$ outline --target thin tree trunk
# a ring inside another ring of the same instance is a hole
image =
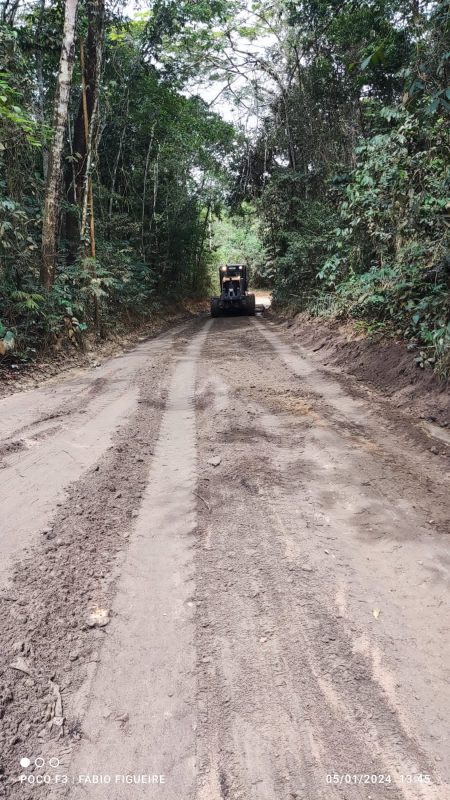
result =
[[[92,166],[93,154],[94,130],[97,118],[102,56],[104,13],[104,0],[91,0],[88,4],[88,18],[87,63],[85,67],[83,45],[80,51],[83,77],[81,103],[83,119],[84,141],[84,154],[82,192],[81,242],[87,242],[87,210],[90,206],[90,222],[91,256],[95,257],[95,241],[91,241],[94,235],[93,216]],[[89,104],[87,100],[88,88],[90,93]]]
[[[156,211],[158,191],[159,162],[159,156],[160,148],[158,143],[158,146],[156,156],[153,169],[153,210],[149,228],[149,234],[151,234],[154,220],[156,222]]]
[[[211,209],[211,201],[208,201],[206,210],[206,214],[203,226],[196,258],[196,272],[197,272],[200,266],[204,245],[206,239]],[[196,273],[193,274],[193,284],[192,288],[195,289],[195,281]]]
[[[15,0],[10,5],[9,0],[5,0],[5,1],[2,5],[0,20],[1,24],[6,25],[13,27],[18,9],[20,0]]]
[[[129,89],[127,89],[126,107],[124,117],[124,122],[119,142],[119,145],[116,156],[113,169],[110,193],[108,215],[109,224],[111,223],[112,217],[114,196],[118,170],[127,126],[129,107]]]
[[[92,175],[91,171],[92,161],[94,125],[97,110],[100,67],[101,59],[101,38],[94,37],[96,41],[96,54],[94,71],[95,75],[95,87],[94,98],[90,119],[89,116],[86,93],[84,47],[81,41],[80,46],[80,58],[82,77],[82,103],[86,157],[82,203],[81,226],[81,245],[85,256],[88,251],[91,258],[91,274],[94,279],[96,275],[95,259],[96,255],[94,209]],[[97,330],[99,326],[99,308],[98,297],[94,293],[94,320]],[[87,234],[87,221],[89,215],[89,234]]]
[[[92,186],[90,169],[91,165],[92,139],[92,123],[95,113],[95,104],[91,109],[91,117],[89,117],[85,76],[85,68],[84,47],[83,42],[80,42],[80,60],[82,79],[81,105],[82,109],[84,137],[85,157],[83,183],[83,187],[81,193],[81,231],[80,236],[82,247],[86,252],[86,246],[88,242],[87,227],[88,212],[93,216],[93,210],[88,208],[92,192]],[[91,242],[94,248],[95,254],[95,242]]]
[[[144,174],[143,186],[142,203],[141,226],[141,238],[142,256],[145,264],[145,237],[144,233],[145,219],[145,213],[146,191],[147,180],[150,157],[153,144],[154,134],[155,124],[154,122],[152,129],[151,136],[147,151]]]
[[[56,259],[57,237],[60,204],[59,197],[62,169],[62,159],[64,144],[64,135],[67,123],[74,55],[74,44],[76,17],[78,0],[66,0],[64,24],[62,45],[54,105],[53,140],[49,155],[48,170],[43,218],[41,282],[45,288],[49,289],[54,281]]]
[[[80,244],[86,236],[86,205],[90,191],[87,177],[91,170],[94,129],[97,113],[103,42],[104,12],[104,0],[91,0],[87,1],[88,29],[86,47],[86,58],[84,58],[84,46],[80,44],[80,52],[82,88],[78,109],[74,124],[72,147],[74,158],[72,171],[66,170],[66,186],[67,198],[72,208],[66,216],[66,236],[69,246],[69,257],[73,262],[78,254]],[[86,118],[88,123],[86,132]]]
[[[41,0],[40,4],[38,26],[37,24],[35,41],[36,49],[36,66],[37,78],[38,100],[38,113],[41,145],[42,149],[42,164],[44,181],[47,181],[48,165],[48,151],[45,133],[44,95],[43,63],[42,32],[43,21],[45,10],[45,0]]]

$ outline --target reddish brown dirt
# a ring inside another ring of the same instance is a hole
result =
[[[383,339],[367,337],[357,333],[352,325],[319,319],[300,313],[294,319],[284,320],[282,324],[292,338],[313,353],[317,353],[321,364],[335,367],[355,377],[391,400],[396,407],[416,418],[423,418],[447,427],[450,423],[450,381],[441,378],[429,368],[422,369],[415,362],[416,352],[409,352],[404,341],[392,339]]]

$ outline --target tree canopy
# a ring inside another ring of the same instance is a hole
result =
[[[175,298],[207,295],[216,260],[240,248],[258,281],[272,286],[276,302],[298,310],[350,316],[372,331],[396,332],[409,339],[420,364],[433,363],[444,372],[448,370],[450,265],[448,256],[450,61],[450,1],[405,0],[150,0],[147,9],[126,17],[124,4],[99,0],[34,0],[30,4],[6,0],[0,11],[0,337],[13,330],[23,348],[49,343],[69,316],[75,326],[102,329],[131,314],[149,315],[157,305]],[[219,112],[236,108],[232,123]]]

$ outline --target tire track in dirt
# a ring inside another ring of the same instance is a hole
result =
[[[365,561],[366,528],[374,510],[373,526],[403,541],[412,524],[411,507],[403,503],[403,518],[389,509],[406,476],[390,463],[387,476],[382,452],[354,447],[348,426],[341,438],[326,404],[334,395],[307,409],[272,409],[273,396],[293,389],[291,379],[262,342],[258,327],[240,319],[216,322],[208,338],[198,399],[200,459],[220,454],[223,462],[206,477],[200,490],[206,505],[198,505],[200,520],[197,554],[197,622],[199,729],[199,800],[227,797],[261,800],[353,798],[446,798],[450,795],[429,748],[419,743],[417,721],[402,704],[398,686],[398,659],[405,655],[402,639],[420,627],[411,615],[404,618],[405,629],[388,615],[395,597],[382,601],[387,625],[398,641],[371,630],[374,620],[369,606],[367,620],[359,614],[353,598],[368,595],[361,583],[366,573],[351,562],[349,546]],[[326,783],[326,776],[335,773],[390,775],[390,783],[334,786]],[[429,772],[434,786],[410,785],[400,775]],[[234,346],[240,364],[233,368],[219,356]],[[406,691],[426,692],[413,670]],[[377,483],[391,480],[391,490],[380,504]],[[439,628],[434,626],[435,669],[439,664]],[[353,404],[344,395],[339,400],[339,417]],[[383,568],[392,577],[396,559]],[[364,486],[365,471],[370,467],[369,487]],[[330,507],[341,511],[333,518],[327,511]],[[429,692],[425,702],[434,702]]]
[[[402,465],[401,453],[391,445],[391,438],[396,445],[400,439],[406,448],[414,447],[417,461],[417,476],[427,472],[427,467],[433,466],[433,480],[443,488],[448,484],[450,464],[450,437],[443,428],[406,416],[398,407],[398,403],[393,404],[390,400],[336,367],[326,368],[317,363],[317,352],[306,349],[298,340],[293,343],[286,339],[286,331],[273,322],[259,326],[259,331],[285,364],[291,374],[301,379],[304,392],[308,392],[315,405],[325,397],[328,408],[326,416],[342,427],[362,433],[365,437],[370,432],[371,436],[382,444],[391,457],[397,461],[397,467]],[[430,451],[434,454],[436,437],[443,446],[438,454],[440,458],[430,459]],[[441,400],[441,414],[445,405]],[[253,320],[254,324],[259,325],[260,320]],[[357,423],[360,416],[362,424]]]
[[[35,543],[39,528],[47,525],[57,503],[64,501],[64,489],[95,464],[111,443],[117,427],[129,421],[136,409],[139,392],[140,373],[146,366],[153,353],[157,355],[163,349],[170,350],[172,337],[181,333],[179,329],[142,345],[129,354],[107,362],[94,372],[85,370],[53,387],[50,395],[47,387],[0,400],[0,413],[10,436],[0,444],[0,451],[3,455],[0,472],[0,504],[2,508],[2,519],[0,525],[0,542],[3,558],[0,568],[0,582],[5,579],[12,559],[19,556],[22,548],[31,543]]]
[[[67,489],[67,496],[42,534],[38,545],[31,547],[25,559],[17,563],[8,588],[0,594],[0,738],[1,766],[0,796],[23,799],[49,796],[50,788],[17,783],[20,772],[19,760],[23,755],[60,758],[60,773],[69,767],[71,752],[83,735],[82,720],[85,712],[90,681],[99,661],[109,628],[91,627],[88,614],[91,608],[110,610],[129,538],[138,515],[161,422],[161,409],[165,408],[168,379],[173,368],[174,356],[186,347],[183,331],[160,342],[154,341],[143,371],[137,375],[138,402],[135,413],[119,430],[101,460]],[[62,727],[55,713],[55,684],[61,694],[64,723]],[[47,770],[30,767],[26,775],[41,775]],[[26,671],[11,668],[11,663],[19,663]]]
[[[166,784],[153,787],[156,796],[174,800],[449,800],[445,741],[450,699],[446,693],[445,674],[448,633],[442,612],[448,569],[448,549],[428,521],[431,510],[442,520],[449,506],[439,478],[428,492],[435,470],[422,477],[414,447],[381,420],[378,433],[358,399],[359,421],[345,415],[352,406],[341,388],[336,409],[334,389],[311,387],[311,370],[294,376],[256,326],[246,319],[227,319],[209,324],[189,343],[179,334],[154,357],[152,373],[139,375],[139,402],[133,417],[119,430],[105,456],[72,487],[37,548],[17,568],[10,588],[0,596],[0,699],[3,796],[20,800],[56,797],[133,800],[154,791],[148,785],[76,783],[65,788],[32,787],[15,782],[23,754],[60,758],[59,772],[70,774],[165,774]],[[326,778],[333,773],[391,775],[391,783],[335,785]],[[400,771],[429,773],[432,786],[401,783]],[[105,609],[107,626],[91,628],[90,608]],[[195,370],[199,369],[195,419],[193,406]],[[195,335],[205,323],[200,321],[190,326]]]
[[[140,511],[122,572],[113,606],[115,612],[101,656],[101,663],[92,685],[90,707],[82,726],[84,739],[72,765],[73,774],[102,774],[112,776],[111,785],[76,784],[68,788],[67,796],[73,800],[84,797],[116,799],[146,797],[153,786],[140,782],[140,776],[164,776],[164,783],[153,787],[159,797],[174,800],[191,796],[195,772],[195,744],[196,711],[194,703],[194,651],[192,538],[196,525],[195,497],[196,467],[194,392],[197,362],[210,322],[206,322],[180,355],[170,381],[158,439]],[[121,777],[127,775],[138,776],[131,787]]]

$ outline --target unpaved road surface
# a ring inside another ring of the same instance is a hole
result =
[[[269,319],[206,319],[200,317],[91,370],[79,370],[40,388],[1,400],[0,483],[1,520],[0,647],[1,796],[12,798],[235,800],[450,800],[449,583],[449,461],[444,442],[435,455],[426,433],[360,384],[320,364],[320,355],[291,342],[285,330]]]

